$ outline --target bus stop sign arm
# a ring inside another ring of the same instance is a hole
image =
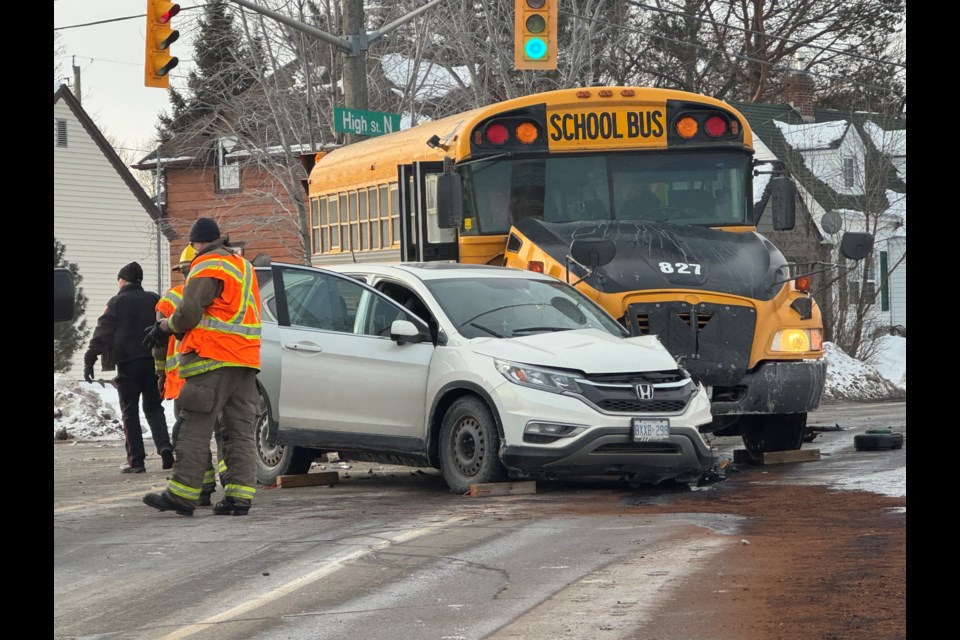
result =
[[[233,2],[251,10],[274,19],[290,27],[328,43],[344,51],[348,56],[355,57],[366,51],[369,45],[386,34],[443,1],[444,0],[432,0],[423,6],[373,32],[368,34],[361,28],[360,33],[350,34],[345,38],[338,37],[296,20],[286,15],[258,5],[247,0],[230,0]]]

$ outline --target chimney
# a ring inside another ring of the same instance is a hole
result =
[[[814,81],[810,73],[804,68],[805,58],[798,58],[788,73],[785,82],[785,93],[788,104],[798,112],[804,122],[814,122],[813,110]]]

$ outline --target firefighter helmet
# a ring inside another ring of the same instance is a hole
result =
[[[195,256],[195,251],[191,244],[188,244],[182,252],[181,252],[177,269],[185,274]]]

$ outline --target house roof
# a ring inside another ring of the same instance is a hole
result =
[[[842,121],[858,128],[861,138],[867,139],[865,145],[872,142],[862,128],[866,122],[876,122],[896,126],[897,120],[883,119],[878,115],[859,112],[852,113],[829,109],[814,108],[815,125],[806,125],[815,133],[823,134],[816,137],[819,143],[824,143],[821,147],[810,146],[808,138],[803,138],[803,144],[784,135],[805,124],[798,112],[790,104],[764,104],[731,102],[732,106],[742,113],[749,123],[755,135],[761,139],[775,156],[784,162],[789,172],[812,196],[826,210],[838,210],[845,209],[857,211],[869,210],[864,201],[864,196],[841,194],[829,186],[806,166],[801,151],[816,148],[831,148],[841,132],[845,133],[849,125],[830,124]],[[905,191],[905,183],[896,177],[896,171],[887,158],[889,181],[889,188],[895,191]]]
[[[160,221],[161,213],[153,200],[136,180],[133,175],[73,94],[66,85],[62,85],[54,92],[54,104],[63,99],[81,124],[119,175],[153,221],[160,224],[164,234],[169,239],[173,239],[174,235],[172,229]]]

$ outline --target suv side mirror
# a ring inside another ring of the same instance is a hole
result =
[[[421,342],[423,336],[418,328],[412,321],[399,319],[391,322],[390,339],[401,345],[408,343],[416,343]]]

